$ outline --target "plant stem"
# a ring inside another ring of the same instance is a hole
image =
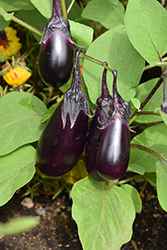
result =
[[[39,29],[25,22],[14,16],[12,16],[11,20],[17,23],[33,32],[40,36],[42,36],[42,31]]]
[[[133,148],[137,148],[141,150],[146,151],[151,154],[158,158],[159,160],[164,161],[167,165],[167,160],[160,155],[160,154],[153,150],[145,146],[137,144],[133,144],[132,142],[131,147]]]
[[[67,15],[66,4],[65,0],[61,0],[62,16],[63,15],[67,20]]]
[[[164,62],[162,58],[162,62],[157,62],[153,65],[146,65],[144,69],[145,70],[146,70],[156,67],[156,66],[161,67],[167,67],[167,63],[165,60]],[[165,59],[166,61],[166,58]]]
[[[139,109],[135,111],[131,117],[130,118],[129,124],[131,124],[135,119],[138,115],[148,102],[160,86],[163,81],[163,77],[162,75],[156,84],[147,97],[141,104]]]
[[[140,175],[136,175],[131,177],[130,177],[123,180],[118,181],[117,185],[118,183],[120,185],[128,182],[139,178],[143,178],[144,177]]]
[[[84,54],[85,53],[82,54],[81,52],[80,57],[88,60],[102,66],[108,70],[113,73],[113,70],[107,66],[105,62],[100,61],[94,58]]]
[[[42,31],[39,29],[30,24],[25,22],[14,16],[12,16],[11,20],[21,25],[27,29],[35,33],[40,36],[42,36]]]
[[[67,13],[67,15],[70,11],[72,7],[75,2],[75,0],[72,0],[68,8]]]

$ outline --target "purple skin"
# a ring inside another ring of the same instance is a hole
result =
[[[57,29],[57,30],[53,32],[47,40],[46,43],[41,45],[39,57],[39,72],[42,79],[45,83],[48,86],[56,88],[60,88],[62,86],[69,80],[73,66],[73,46],[61,31]]]
[[[87,136],[88,124],[88,120],[89,104],[85,93],[81,91],[80,84],[80,78],[79,55],[80,51],[77,49],[75,64],[73,74],[73,80],[70,89],[65,93],[64,98],[62,102],[57,108],[51,117],[46,126],[42,134],[38,143],[37,152],[37,165],[41,172],[46,175],[53,177],[60,176],[71,170],[75,166],[81,155],[85,145]]]
[[[130,151],[130,141],[128,124],[129,118],[131,111],[130,104],[124,101],[120,96],[117,91],[116,84],[116,71],[114,71],[113,96],[113,110],[108,111],[110,115],[108,119],[105,124],[99,139],[98,149],[96,155],[97,171],[103,178],[108,179],[117,179],[123,176],[127,169],[129,161]]]
[[[105,68],[103,72],[102,83],[102,93],[101,97],[98,98],[97,101],[98,106],[96,110],[95,115],[91,124],[85,152],[85,157],[87,170],[90,175],[96,180],[98,181],[102,181],[104,180],[98,173],[96,169],[96,152],[97,150],[99,137],[102,131],[102,128],[106,119],[108,115],[108,111],[113,108],[112,101],[112,96],[110,96],[108,88],[107,89],[106,76],[107,71]]]
[[[58,88],[64,85],[70,78],[73,66],[74,57],[73,46],[73,42],[70,33],[68,20],[62,16],[62,13],[60,0],[53,0],[53,10],[51,18],[47,20],[42,34],[41,45],[39,56],[39,73],[43,81],[46,85],[51,87]]]

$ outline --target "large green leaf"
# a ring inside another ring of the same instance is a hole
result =
[[[87,51],[87,55],[91,56],[99,60],[103,61],[107,61],[110,68],[118,70],[118,82],[117,84],[120,95],[127,101],[129,101],[135,95],[136,91],[136,87],[138,83],[144,68],[144,60],[134,48],[131,44],[126,34],[125,29],[123,25],[120,25],[115,28],[108,31],[99,37],[92,43]],[[83,75],[90,99],[95,105],[97,99],[101,94],[101,83],[103,67],[87,60],[84,60],[83,71]],[[108,80],[108,86],[111,91],[112,87],[112,73],[108,72],[107,78]]]
[[[74,40],[78,45],[83,46],[84,46],[84,49],[88,48],[90,45],[92,41],[93,37],[93,29],[90,27],[86,25],[82,24],[78,22],[75,22],[71,20],[69,21],[70,23],[70,28],[71,34]]]
[[[156,84],[159,79],[155,78],[157,79],[153,79],[141,84],[137,87],[136,92],[135,98],[136,98],[142,103],[145,99]],[[163,94],[163,85],[161,85],[149,101],[143,109],[142,111],[156,111],[159,109],[162,102]],[[149,123],[153,122],[162,121],[162,119],[160,115],[140,115],[134,120],[141,123]]]
[[[23,10],[29,10],[34,8],[34,7],[29,0],[19,1],[21,0],[13,0],[15,1],[9,0],[1,0],[0,3],[1,7],[6,11],[10,11]]]
[[[100,250],[104,249],[107,250],[119,250],[122,244],[130,240],[132,233],[132,225],[135,218],[135,211],[134,206],[132,200],[128,194],[121,188],[117,186],[107,186],[103,183],[98,182],[89,177],[87,177],[82,180],[78,182],[73,186],[72,193],[73,202],[72,211],[72,216],[76,221],[78,226],[79,236],[84,250]]]
[[[39,217],[35,216],[21,216],[23,217],[13,219],[8,222],[4,223],[0,223],[0,239],[2,235],[3,236],[19,234],[25,232],[26,232],[33,229],[33,228],[39,224]]]
[[[135,211],[137,212],[141,212],[142,208],[142,202],[139,194],[136,188],[128,184],[123,184],[125,185],[121,185],[121,189],[122,187],[123,189],[131,198],[133,202],[135,207]]]
[[[154,0],[129,0],[125,16],[125,25],[128,36],[133,45],[138,51],[149,63],[153,65],[160,60],[159,56],[162,57],[166,53],[167,49],[167,38],[166,34],[167,26],[167,11],[161,5],[158,1]]]
[[[0,157],[0,198],[0,206],[4,205],[8,200],[12,197],[16,190],[23,186],[30,181],[35,173],[35,166],[34,168],[35,160],[35,155],[36,151],[32,146],[28,145],[26,145],[7,155],[3,156]]]
[[[167,211],[167,200],[166,196],[167,192],[167,164],[163,162],[160,162],[160,161],[156,163],[156,167],[157,181],[157,191],[158,199],[162,208],[166,211]]]
[[[124,10],[125,12],[123,5],[117,0],[94,0],[90,1],[84,10],[83,9],[82,16],[85,18],[96,21],[100,22],[103,26],[109,29],[114,27],[120,24],[123,24],[124,14]]]
[[[40,123],[41,118],[46,111],[47,110],[45,104],[39,99],[35,96],[29,93],[23,92],[11,92],[6,95],[0,99],[0,118],[1,116],[0,125],[0,155],[4,155],[14,150],[22,145],[33,142],[38,140],[41,133],[43,127]]]
[[[52,11],[53,1],[51,0],[30,0],[31,2],[42,15],[46,18],[47,18],[47,19],[51,17]]]
[[[167,145],[167,126],[163,123],[164,124],[159,124],[155,126],[150,127],[145,130],[140,134],[135,137],[132,141],[132,143],[142,145],[147,147],[155,151],[165,158],[166,160],[167,158],[167,149],[166,151]],[[129,165],[134,164],[142,166],[145,170],[147,172],[155,172],[156,164],[155,164],[157,161],[159,159],[155,156],[146,151],[138,149],[139,148],[131,148],[130,159]]]

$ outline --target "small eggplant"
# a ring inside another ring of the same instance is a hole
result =
[[[107,71],[105,68],[103,72],[102,83],[102,95],[97,100],[97,105],[98,105],[92,122],[90,128],[87,142],[86,147],[85,153],[86,167],[88,172],[95,180],[99,181],[103,181],[104,179],[97,173],[96,166],[96,152],[98,147],[98,143],[99,137],[102,131],[103,123],[107,120],[109,109],[110,111],[113,107],[113,99],[109,92],[108,87],[107,89],[106,76]]]
[[[96,164],[98,173],[104,178],[109,179],[117,179],[123,176],[127,169],[129,161],[130,151],[130,139],[128,123],[129,123],[129,118],[131,111],[130,105],[127,101],[126,103],[117,92],[116,81],[117,72],[114,70],[113,93],[113,109],[109,110],[109,115],[105,123],[102,128],[102,131],[99,138],[98,147],[96,155]]]
[[[80,50],[76,50],[75,63],[73,73],[73,77],[71,87],[64,95],[64,99],[52,115],[47,124],[39,140],[37,150],[37,165],[40,171],[45,175],[53,177],[60,176],[71,170],[76,164],[84,148],[86,141],[88,126],[89,105],[86,94],[81,90],[80,83],[80,75],[79,58]]]
[[[62,13],[60,0],[53,0],[53,8],[52,17],[49,19],[47,21],[42,34],[41,45],[39,56],[39,72],[41,77],[45,84],[51,87],[58,88],[64,85],[69,79],[72,71],[74,58],[73,47],[73,42],[70,34],[69,27],[69,23],[67,19],[62,16]]]

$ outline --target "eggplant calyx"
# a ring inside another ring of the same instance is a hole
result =
[[[69,90],[68,89],[64,95],[64,98],[62,103],[61,112],[62,120],[63,124],[63,128],[65,127],[66,123],[66,118],[68,113],[69,113],[71,125],[71,129],[73,127],[78,116],[81,110],[83,110],[85,114],[85,115],[89,116],[89,103],[86,95],[81,89],[80,83],[81,81],[81,77],[79,60],[79,56],[81,52],[79,49],[77,49],[75,55],[75,63],[73,72],[73,76],[71,86]]]

